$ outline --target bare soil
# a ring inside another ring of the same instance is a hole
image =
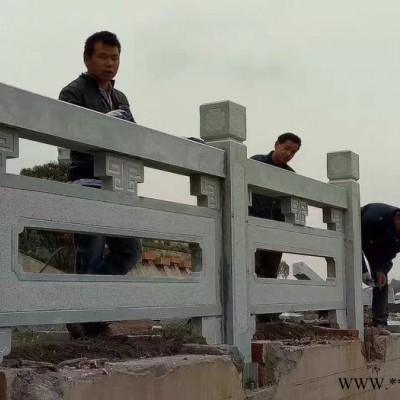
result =
[[[121,361],[131,359],[165,356],[177,354],[185,343],[205,343],[205,339],[193,334],[189,325],[171,325],[165,326],[161,329],[152,330],[153,326],[159,323],[151,321],[124,321],[111,323],[107,334],[103,336],[58,342],[53,340],[38,340],[38,332],[32,331],[14,333],[11,353],[5,359],[5,365],[14,366],[21,366],[21,362],[16,363],[15,360],[19,360],[51,363],[57,365],[66,360],[86,358],[90,360],[95,359],[106,359],[110,361]]]
[[[254,337],[255,340],[268,340],[285,341],[286,344],[295,344],[326,343],[327,341],[348,340],[354,340],[354,337],[349,337],[344,334],[339,336],[337,330],[332,331],[331,335],[325,330],[322,336],[320,331],[320,327],[307,324],[304,323],[275,321],[275,322],[262,323],[257,325]]]

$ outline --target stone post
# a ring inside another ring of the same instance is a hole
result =
[[[17,133],[10,129],[4,127],[0,127],[0,180],[2,175],[6,173],[6,162],[8,158],[18,158],[19,154],[19,137]],[[10,353],[11,349],[12,327],[0,327],[0,366],[4,356],[6,356]]]
[[[221,208],[220,189],[220,181],[218,178],[200,174],[195,174],[190,177],[190,194],[197,197],[198,206],[218,210]],[[200,317],[192,318],[192,327],[195,332],[201,335],[206,339],[208,344],[221,344],[222,340],[222,322],[220,317],[209,316],[211,317]],[[193,260],[195,253],[192,252],[192,260]],[[197,246],[197,251],[200,250]]]
[[[243,143],[246,139],[246,109],[242,106],[229,101],[201,105],[200,110],[200,136],[208,144],[226,151],[226,177],[222,184],[222,193],[223,257],[222,263],[223,279],[223,306],[224,314],[223,325],[224,341],[229,344],[237,346],[244,356],[246,361],[251,361],[251,341],[255,328],[255,317],[250,315],[247,263],[247,225],[248,193],[245,176],[245,164],[247,157],[247,150]]]
[[[347,192],[348,208],[343,214],[343,227],[345,238],[345,265],[344,270],[346,308],[347,312],[347,327],[358,330],[362,339],[363,335],[363,327],[364,323],[363,312],[362,289],[361,234],[360,203],[360,190],[358,182],[359,178],[359,156],[351,151],[336,152],[328,153],[327,158],[327,174],[329,179],[329,183],[345,188]],[[341,222],[338,217],[336,219],[331,217],[326,219],[332,224],[336,224],[331,226],[331,230],[335,225],[341,228]]]

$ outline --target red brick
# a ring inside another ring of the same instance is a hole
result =
[[[190,268],[188,269],[192,268],[192,265],[191,260],[181,260],[180,264],[179,262],[179,267],[182,268]]]
[[[142,260],[155,261],[157,257],[157,256],[156,252],[152,251],[144,251],[142,254]]]
[[[251,345],[252,345],[252,362],[258,363],[261,364],[265,364],[267,361],[267,346],[266,346],[268,342],[264,341],[253,341]]]
[[[180,264],[181,260],[182,262],[182,257],[180,256],[171,256],[170,259],[171,263],[174,264]]]
[[[166,266],[170,266],[171,262],[170,264],[170,258],[162,257],[160,257],[156,259],[155,262],[156,265]]]
[[[322,327],[318,327],[317,330],[318,335],[322,336],[347,337],[351,337],[358,338],[359,336],[359,332],[358,330],[346,329],[339,329]]]

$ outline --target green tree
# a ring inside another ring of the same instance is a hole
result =
[[[54,161],[48,163],[41,165],[37,165],[31,168],[25,168],[20,171],[20,175],[55,181],[62,182],[68,182],[69,164],[60,164]]]
[[[284,260],[280,262],[278,270],[278,276],[280,276],[284,278],[285,279],[287,279],[288,275],[289,275],[290,269],[289,265],[284,261]]]

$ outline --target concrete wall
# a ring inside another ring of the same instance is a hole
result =
[[[228,356],[176,356],[116,363],[107,363],[104,367],[87,369],[63,368],[58,372],[36,368],[28,368],[0,369],[0,400],[28,399],[33,400],[170,400],[244,400],[239,374]]]
[[[178,356],[164,359],[152,360],[146,360],[142,362],[129,362],[110,365],[108,369],[110,375],[97,377],[89,376],[81,380],[69,379],[69,386],[65,391],[63,400],[85,400],[89,399],[104,400],[130,399],[141,400],[170,400],[175,399],[206,400],[242,400],[243,396],[239,376],[235,368],[228,358],[218,357],[188,357]]]
[[[269,388],[261,389],[257,392],[247,392],[247,399],[282,400],[290,399],[305,400],[313,399],[320,400],[354,399],[377,400],[399,399],[400,380],[400,335],[394,335],[390,337],[377,337],[377,346],[380,350],[383,359],[366,362],[362,352],[362,341],[354,341],[332,342],[324,345],[302,346],[286,346],[270,342],[266,347],[266,354],[271,363],[266,377],[276,383]],[[349,387],[342,388],[340,381],[345,385],[344,378],[348,381]],[[354,379],[358,381],[359,387]],[[374,387],[378,384],[382,385]]]
[[[337,400],[341,399],[380,400],[394,400],[399,398],[400,376],[400,335],[389,338],[380,337],[377,342],[383,359],[367,362],[361,353],[361,341],[346,341],[304,346],[289,346],[274,342],[266,343],[265,353],[269,360],[268,379],[272,382],[269,387],[252,390],[243,390],[240,377],[234,365],[228,356],[183,355],[115,363],[106,363],[102,366],[89,368],[75,368],[65,367],[57,372],[43,368],[0,368],[0,400],[19,399],[29,393],[30,400],[123,400],[127,399],[138,400],[283,400],[291,399],[302,400]],[[348,383],[348,389],[344,383],[344,378]]]

